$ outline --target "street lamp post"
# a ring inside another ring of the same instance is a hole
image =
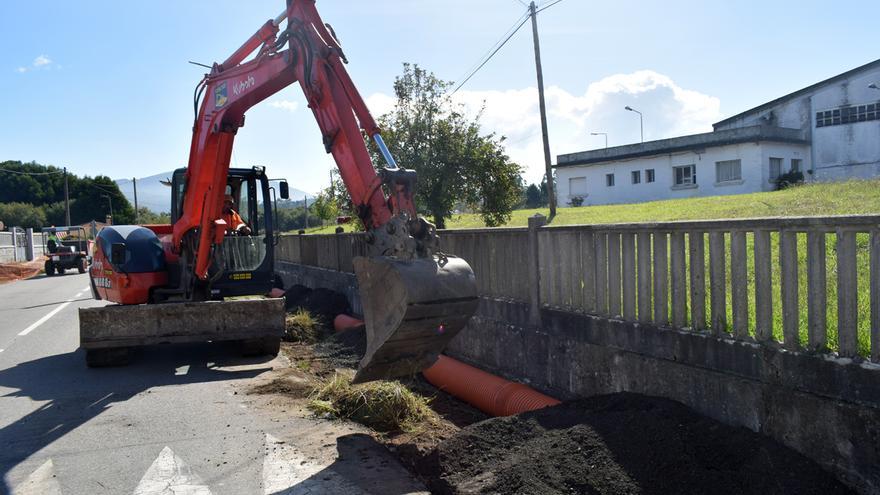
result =
[[[608,138],[607,133],[603,132],[591,132],[591,135],[595,136],[600,135],[604,136],[605,143],[605,147],[607,150],[608,144]]]
[[[113,217],[112,200],[111,196],[107,194],[103,194],[102,197],[107,198],[109,206],[110,216],[111,220]]]
[[[633,112],[639,114],[640,120],[640,132],[641,140],[642,144],[644,142],[643,123],[643,116],[641,112],[632,108],[633,107],[627,106],[626,105],[625,110]]]

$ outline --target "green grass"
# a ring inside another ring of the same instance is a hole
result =
[[[850,214],[880,214],[880,179],[831,183],[810,184],[781,191],[647,202],[643,203],[559,208],[551,225],[597,224],[760,217],[833,215]],[[452,229],[485,227],[478,214],[462,214],[454,216],[447,223],[447,227]],[[537,213],[549,216],[549,208],[515,210],[507,227],[527,227],[527,218]]]
[[[320,337],[322,326],[322,322],[313,316],[306,310],[299,308],[295,312],[287,314],[285,318],[285,334],[286,340],[297,342],[312,343],[316,342]]]
[[[308,406],[315,414],[322,415],[328,413],[336,417],[351,419],[379,431],[414,431],[426,422],[431,422],[437,420],[437,414],[429,407],[429,399],[414,393],[398,381],[376,381],[355,385],[351,383],[353,373],[338,371],[332,378],[314,391]]]

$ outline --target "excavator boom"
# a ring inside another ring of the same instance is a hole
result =
[[[170,233],[169,249],[180,271],[176,287],[159,289],[160,294],[174,293],[186,300],[207,293],[217,272],[218,254],[228,228],[221,216],[234,140],[248,109],[297,81],[319,126],[325,150],[333,156],[359,218],[368,231],[368,256],[354,262],[364,308],[368,349],[355,380],[362,381],[412,374],[432,364],[448,341],[462,329],[477,307],[475,276],[466,261],[439,253],[436,228],[417,214],[413,198],[417,172],[398,166],[381,137],[380,130],[344,66],[347,61],[333,30],[321,20],[313,0],[288,0],[284,11],[261,26],[243,45],[221,63],[215,63],[196,88],[196,111],[188,165],[178,214]],[[387,164],[378,172],[363,137],[368,135]]]

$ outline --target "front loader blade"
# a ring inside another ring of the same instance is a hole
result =
[[[353,260],[361,295],[366,326],[367,348],[354,379],[357,383],[412,375],[432,365],[449,342],[467,323],[476,310],[478,302],[475,276],[469,265],[462,259],[450,256],[441,264],[435,259],[424,258],[408,261],[387,257],[358,257]]]

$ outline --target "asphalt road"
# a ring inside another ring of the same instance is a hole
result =
[[[252,382],[282,363],[278,360],[245,360],[228,344],[195,344],[148,347],[136,353],[131,366],[90,370],[85,365],[83,351],[78,349],[77,308],[104,304],[91,299],[87,275],[67,275],[0,284],[0,494],[183,494],[354,493],[398,494],[424,491],[381,446],[355,427],[262,410],[254,399],[242,391]]]

